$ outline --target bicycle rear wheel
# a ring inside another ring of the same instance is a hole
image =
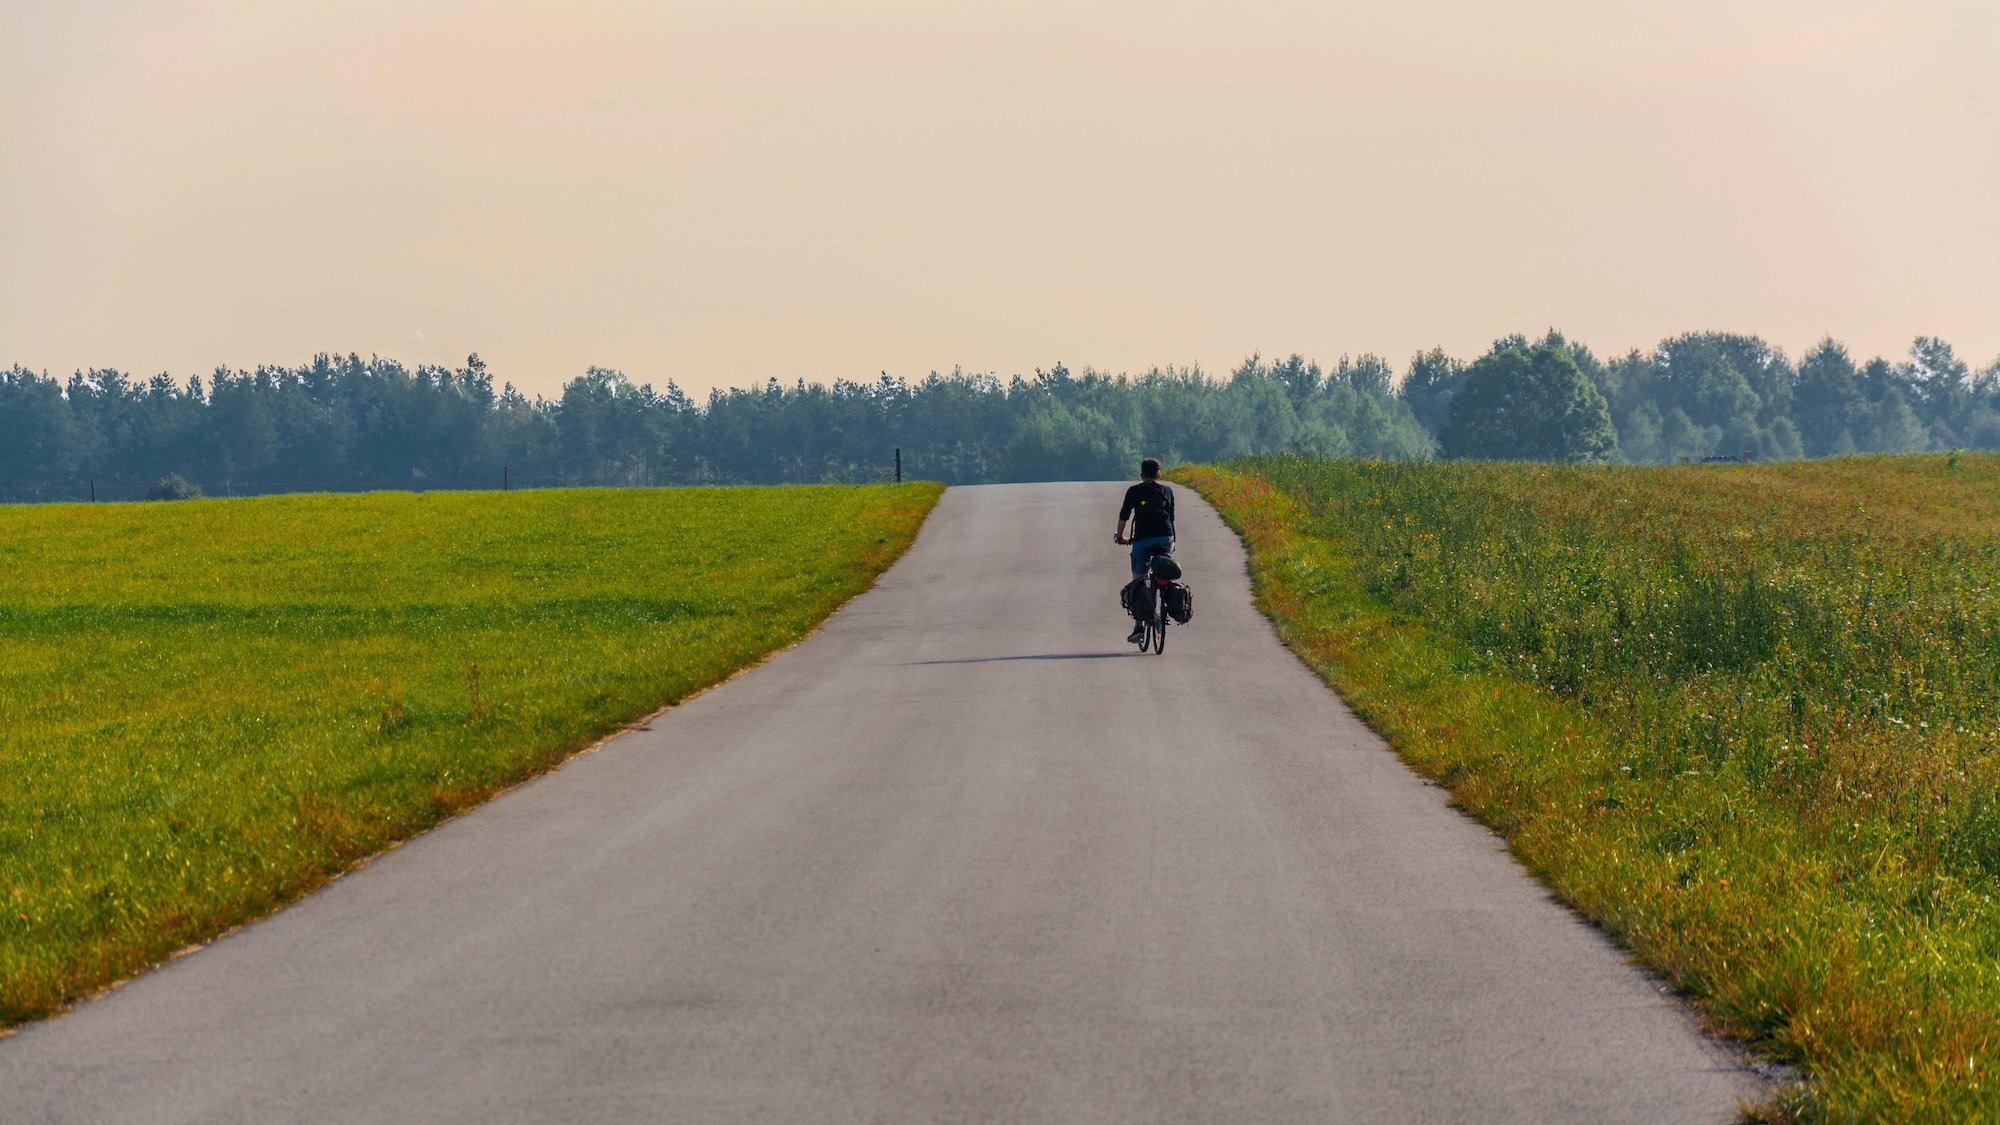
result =
[[[1165,614],[1156,609],[1155,620],[1153,627],[1154,654],[1162,654],[1164,650],[1168,620]]]

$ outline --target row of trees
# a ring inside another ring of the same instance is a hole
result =
[[[1975,374],[1941,339],[1919,338],[1905,362],[1855,361],[1839,343],[1824,340],[1796,364],[1756,336],[1690,333],[1606,362],[1555,332],[1537,341],[1511,336],[1468,365],[1437,350],[1415,356],[1400,378],[1380,357],[1364,356],[1326,368],[1297,356],[1274,362],[1254,357],[1220,380],[1192,369],[1154,369],[1134,378],[1056,367],[1030,376],[942,375],[720,390],[698,403],[670,381],[662,391],[597,367],[569,382],[556,399],[529,398],[496,379],[476,355],[456,369],[321,354],[305,365],[136,381],[115,370],[89,370],[62,381],[19,367],[0,373],[0,500],[136,496],[173,473],[212,493],[375,488],[454,488],[544,484],[762,483],[883,479],[899,447],[907,474],[957,482],[1124,477],[1142,455],[1197,462],[1267,452],[1384,458],[1447,456],[1658,461],[1716,456],[1801,457],[1873,451],[2000,447],[2000,361]]]
[[[1296,357],[1276,364],[1252,359],[1223,381],[1194,370],[1153,370],[1136,379],[1056,368],[1026,377],[934,373],[915,383],[900,379],[718,390],[699,404],[670,381],[663,392],[596,367],[566,385],[558,399],[529,399],[495,379],[476,355],[461,368],[405,367],[392,361],[321,355],[303,367],[218,372],[180,384],[163,374],[141,384],[116,371],[91,370],[62,383],[18,367],[0,375],[0,499],[140,496],[167,474],[179,474],[210,494],[381,487],[466,488],[550,484],[767,483],[884,480],[900,447],[906,474],[956,482],[1120,477],[1148,453],[1176,460],[1213,460],[1272,450],[1389,458],[1425,457],[1435,442],[1389,388],[1392,371],[1378,360],[1344,361],[1329,372]]]
[[[1605,361],[1555,331],[1534,344],[1519,335],[1496,342],[1488,356],[1466,368],[1437,352],[1416,358],[1400,392],[1453,456],[1546,457],[1558,445],[1572,458],[1606,457],[1641,462],[1727,457],[1790,458],[1960,448],[2000,448],[2000,359],[1976,372],[1941,338],[1919,337],[1902,363],[1876,358],[1858,364],[1843,345],[1829,338],[1816,345],[1798,363],[1756,336],[1698,332],[1665,340],[1655,349]],[[1544,353],[1560,355],[1575,372],[1559,379],[1535,362],[1541,382],[1560,381],[1574,399],[1549,415],[1567,419],[1565,441],[1496,424],[1494,395],[1489,389],[1476,407],[1454,410],[1455,395],[1486,373],[1511,386],[1527,377],[1519,371],[1502,372],[1501,358],[1511,352],[1527,362]],[[1602,414],[1589,400],[1602,399]]]

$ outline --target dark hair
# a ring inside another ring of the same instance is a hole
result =
[[[1154,479],[1158,477],[1161,465],[1157,458],[1146,458],[1141,462],[1140,471],[1143,478]]]

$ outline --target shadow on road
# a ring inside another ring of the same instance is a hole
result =
[[[1087,653],[1039,654],[906,662],[895,666],[946,665],[1014,661],[1087,660],[1120,658],[1138,654],[1123,652],[1093,652]]]

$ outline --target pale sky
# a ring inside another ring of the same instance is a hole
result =
[[[1383,353],[1397,366],[1433,344],[1469,357],[1498,335],[1556,327],[1608,354],[1695,328],[1757,332],[1795,356],[1829,332],[1859,355],[1902,355],[1916,334],[1943,335],[1977,366],[2000,356],[2000,1],[1982,0],[1385,0],[925,3],[884,0],[500,3],[440,0],[0,0],[0,365],[188,374],[351,351],[454,365],[474,350],[525,392],[548,394],[593,363],[685,389],[949,370],[1027,372],[1059,362],[1114,371],[1193,362],[1222,373],[1249,354]]]

